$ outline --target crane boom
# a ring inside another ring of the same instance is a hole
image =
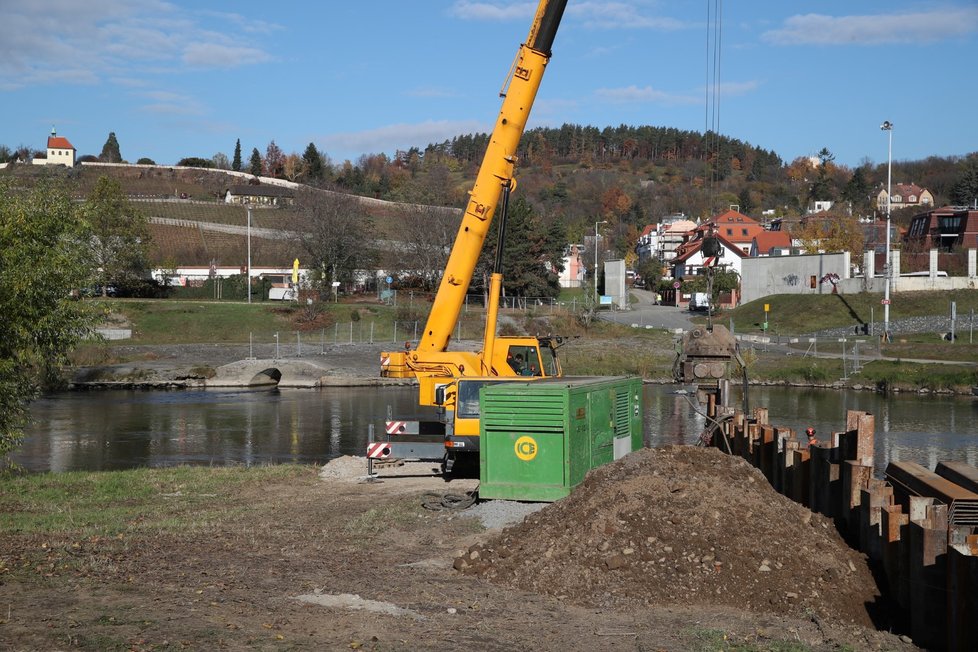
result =
[[[504,99],[475,183],[473,187],[452,249],[417,350],[422,353],[445,351],[458,318],[490,225],[504,188],[512,183],[517,148],[551,54],[551,47],[566,4],[566,0],[540,0],[526,43],[520,46],[504,95]]]

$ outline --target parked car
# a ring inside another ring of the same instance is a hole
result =
[[[698,293],[693,293],[689,305],[689,311],[707,311],[710,305],[709,298],[707,293],[697,292]]]

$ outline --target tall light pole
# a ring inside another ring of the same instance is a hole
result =
[[[249,305],[252,301],[251,294],[251,244],[251,207],[249,204],[247,207],[247,280],[247,301]]]
[[[594,303],[596,307],[598,303],[598,226],[601,224],[606,224],[608,220],[604,220],[595,223],[595,238],[594,283]]]
[[[892,193],[891,189],[892,175],[892,134],[893,124],[889,121],[884,121],[880,128],[888,133],[888,170],[887,193],[887,211],[885,245],[885,287],[883,304],[884,312],[884,328],[883,333],[884,341],[889,341],[889,329],[890,295],[892,272],[891,257],[890,253],[891,213]]]

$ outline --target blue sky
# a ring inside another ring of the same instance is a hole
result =
[[[263,152],[272,139],[286,152],[301,152],[312,141],[336,163],[368,153],[388,152],[490,129],[499,107],[498,93],[521,40],[525,39],[536,2],[454,0],[313,2],[194,2],[179,0],[0,0],[0,144],[43,148],[52,124],[83,154],[98,154],[110,131],[115,132],[126,160],[147,156],[165,165],[187,156],[231,155],[239,137],[246,160],[253,146]],[[886,119],[893,123],[894,160],[967,154],[978,149],[976,64],[978,60],[978,1],[929,2],[904,0],[818,1],[755,0],[722,3],[719,126],[722,133],[777,152],[786,162],[828,147],[844,165],[886,161],[888,140],[878,126]],[[707,1],[570,0],[529,126],[648,124],[700,131],[707,125]]]

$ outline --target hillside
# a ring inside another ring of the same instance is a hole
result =
[[[228,188],[244,184],[244,180],[217,170],[139,166],[120,166],[108,167],[80,165],[72,169],[18,165],[0,171],[0,180],[7,180],[16,186],[29,186],[46,179],[64,182],[76,198],[81,201],[89,194],[101,175],[118,180],[133,204],[149,219],[152,238],[151,265],[158,266],[245,265],[247,260],[247,237],[248,211],[244,206],[224,203],[223,198]],[[288,207],[269,208],[259,207],[252,210],[251,258],[254,266],[289,267],[299,252],[287,233],[295,228],[296,212]],[[395,239],[402,234],[401,219],[413,206],[364,198],[359,207],[365,218],[370,220],[378,239]],[[268,231],[282,232],[277,237],[269,237]]]

